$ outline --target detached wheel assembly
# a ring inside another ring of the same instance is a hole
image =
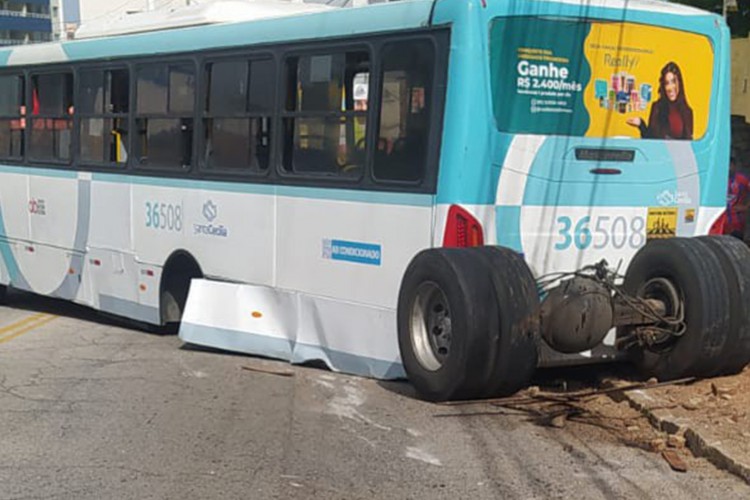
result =
[[[623,286],[624,292],[646,302],[653,301],[664,305],[659,314],[663,321],[644,326],[631,325],[618,328],[619,343],[628,345],[628,352],[644,374],[666,380],[690,376],[710,376],[720,372],[725,362],[724,356],[734,343],[730,317],[730,290],[722,263],[711,245],[699,238],[673,238],[651,242],[639,250],[628,267]]]
[[[716,375],[737,373],[750,363],[750,248],[744,243],[736,238],[729,236],[707,236],[700,238],[716,255],[722,268],[728,284],[730,321],[729,338],[722,355],[722,362]]]
[[[488,248],[432,249],[421,252],[410,263],[402,281],[398,304],[398,341],[402,360],[409,379],[422,398],[435,401],[487,397],[512,393],[527,383],[536,368],[538,300],[533,277],[520,256],[509,250]]]

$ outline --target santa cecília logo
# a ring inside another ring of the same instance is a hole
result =
[[[202,210],[202,215],[208,223],[206,224],[194,224],[194,234],[201,235],[219,237],[228,237],[228,230],[223,224],[214,223],[218,216],[218,206],[211,200],[209,200],[204,203]]]
[[[203,214],[208,222],[212,222],[216,219],[218,212],[217,206],[209,199],[203,206]]]

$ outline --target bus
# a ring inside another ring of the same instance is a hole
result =
[[[155,326],[179,325],[179,337],[187,343],[301,363],[322,362],[333,370],[381,379],[409,378],[420,397],[434,401],[508,395],[527,384],[538,367],[629,359],[658,379],[736,373],[750,360],[750,258],[746,247],[729,237],[706,236],[725,208],[729,144],[729,34],[723,19],[703,11],[660,1],[580,0],[407,0],[367,6],[142,32],[130,25],[129,33],[0,50],[0,285],[75,302]]]

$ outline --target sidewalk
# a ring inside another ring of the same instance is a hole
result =
[[[655,427],[664,432],[684,437],[688,448],[698,457],[704,457],[718,467],[727,470],[750,483],[750,368],[746,368],[740,375],[698,381],[689,385],[679,385],[624,392],[626,400],[645,415]]]

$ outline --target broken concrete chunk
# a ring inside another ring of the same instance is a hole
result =
[[[675,450],[662,450],[662,456],[668,463],[672,469],[678,472],[687,472],[687,465],[684,461]]]
[[[682,403],[682,407],[686,409],[691,411],[696,410],[701,407],[702,402],[700,398],[691,398],[691,399],[687,401]]]
[[[667,439],[667,446],[671,448],[676,448],[680,449],[685,447],[686,441],[684,437],[679,435],[670,435]]]
[[[666,442],[664,439],[660,438],[654,438],[656,439],[652,439],[649,443],[649,446],[650,450],[654,452],[658,452],[664,450],[666,447]]]

